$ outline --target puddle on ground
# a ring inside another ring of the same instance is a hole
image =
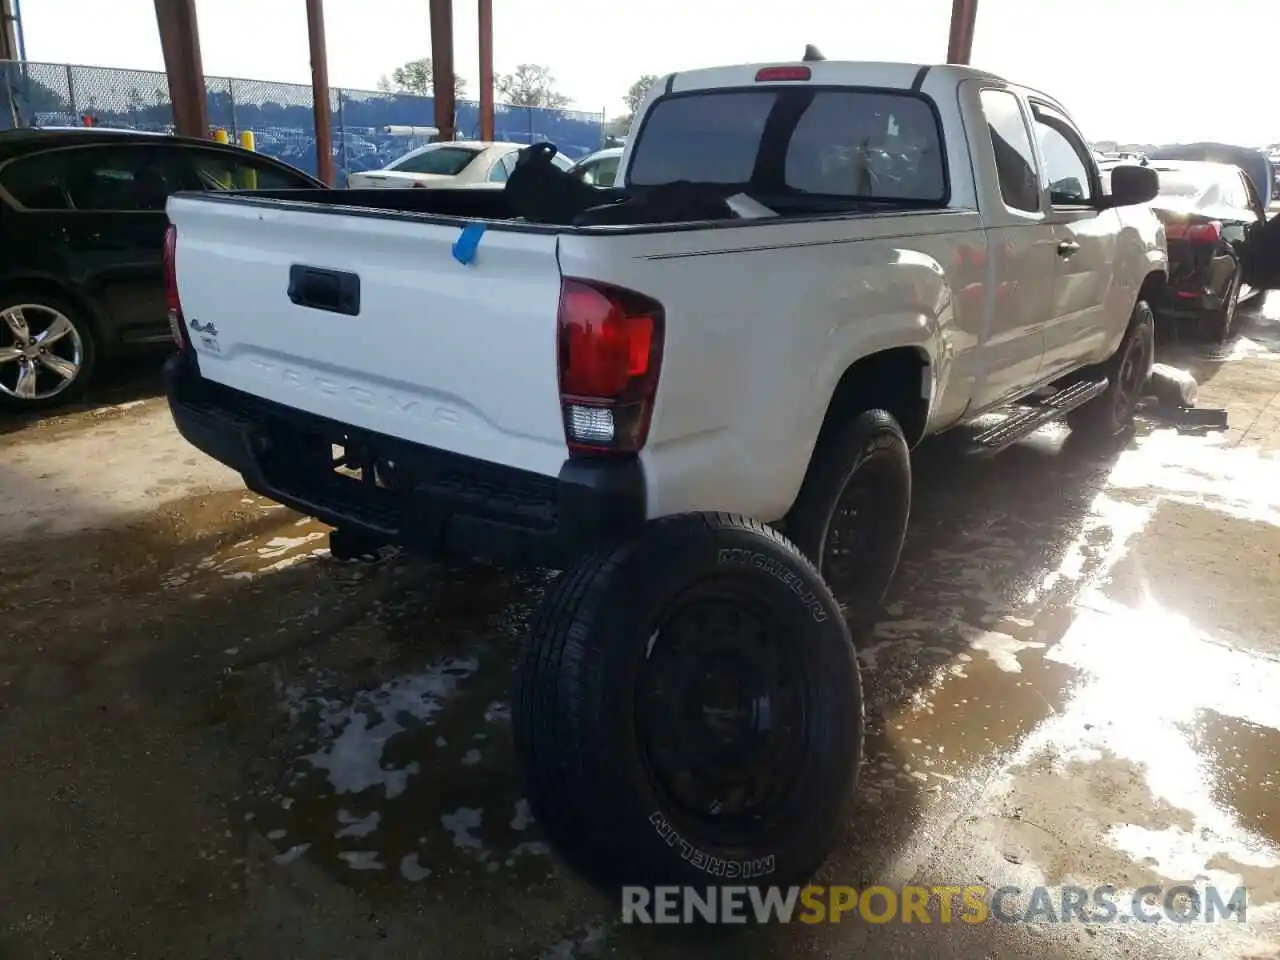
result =
[[[281,522],[279,526],[254,537],[242,540],[168,575],[162,583],[166,589],[185,588],[195,580],[210,576],[231,581],[249,581],[309,562],[318,557],[328,556],[327,536],[331,528],[311,518],[300,518],[278,505],[253,497],[245,497],[241,500],[246,506],[264,512],[279,511]]]
[[[1187,436],[1168,429],[1148,429],[1110,465],[1062,464],[1023,453],[1008,498],[982,515],[941,516],[904,556],[905,590],[898,590],[887,617],[861,648],[870,700],[880,708],[897,757],[871,759],[866,780],[872,794],[909,786],[926,796],[960,780],[990,777],[990,795],[1042,818],[1013,830],[1027,849],[1009,855],[1057,878],[1089,876],[1095,882],[1250,884],[1256,904],[1280,898],[1280,835],[1271,774],[1280,764],[1280,633],[1268,629],[1269,569],[1280,555],[1280,458],[1226,445],[1220,436]],[[1237,627],[1252,626],[1255,642],[1242,648],[1237,635],[1221,629],[1227,607]],[[1065,503],[1087,503],[1070,530],[1060,523]],[[1256,774],[1245,777],[1236,744],[1248,747]],[[1186,609],[1203,611],[1198,625],[1186,619]],[[989,482],[978,467],[977,488]]]
[[[254,830],[267,837],[281,856],[305,844],[304,858],[344,883],[387,888],[451,889],[460,882],[478,890],[499,883],[540,884],[552,874],[551,850],[538,831],[519,784],[510,739],[510,665],[541,575],[521,579],[495,576],[489,569],[440,571],[435,582],[379,606],[370,616],[329,639],[325,650],[344,651],[355,665],[302,668],[280,690],[291,733],[283,747],[287,762],[277,783],[246,806]],[[488,612],[477,625],[477,604]]]

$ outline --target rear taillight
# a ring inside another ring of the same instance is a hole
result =
[[[646,442],[657,388],[664,338],[664,313],[658,302],[634,292],[595,282],[567,278],[562,282],[558,321],[558,356],[561,402],[567,446],[573,454],[586,455],[638,452]]]
[[[1183,221],[1166,224],[1166,240],[1184,240],[1195,243],[1216,244],[1221,241],[1221,223],[1216,221],[1201,223],[1187,223]]]
[[[163,259],[166,308],[172,337],[176,345],[183,350],[187,345],[185,327],[178,290],[176,271],[176,257],[177,235],[176,227],[171,223],[166,229]]]

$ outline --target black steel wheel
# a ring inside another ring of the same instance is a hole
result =
[[[896,571],[909,520],[912,483],[910,452],[898,422],[886,411],[872,409],[825,429],[820,437],[803,484],[785,523],[787,534],[817,565],[856,628],[860,629],[873,620]]]
[[[1136,303],[1129,327],[1116,352],[1098,371],[1109,379],[1107,389],[1099,396],[1069,414],[1067,421],[1072,430],[1099,438],[1113,438],[1127,431],[1132,425],[1135,412],[1150,377],[1155,355],[1155,327],[1154,316],[1148,304],[1141,300]]]
[[[692,514],[652,522],[631,540],[589,556],[554,584],[536,611],[518,669],[513,720],[517,751],[533,813],[562,856],[591,882],[610,891],[625,885],[799,883],[812,876],[839,838],[861,758],[863,727],[861,686],[853,645],[838,605],[811,563],[779,533],[752,520],[725,514]]]

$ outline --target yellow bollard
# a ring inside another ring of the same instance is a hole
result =
[[[214,141],[221,144],[229,144],[228,132],[224,129],[215,129],[213,136]]]
[[[240,131],[240,144],[243,149],[250,151],[255,151],[256,146],[254,133],[250,130]],[[244,167],[244,189],[255,190],[258,188],[256,170],[251,167]]]

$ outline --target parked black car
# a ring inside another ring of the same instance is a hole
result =
[[[1147,166],[1159,173],[1160,191],[1151,204],[1152,211],[1164,222],[1170,262],[1169,280],[1162,303],[1156,305],[1159,313],[1174,320],[1192,320],[1204,337],[1220,343],[1232,332],[1238,303],[1262,292],[1247,285],[1240,254],[1247,240],[1257,240],[1266,222],[1266,210],[1253,181],[1237,166],[1215,162],[1149,160]]]
[[[0,131],[0,372],[0,407],[31,411],[67,401],[85,386],[97,364],[124,353],[171,344],[164,290],[163,257],[167,196],[181,190],[324,188],[324,184],[301,171],[266,156],[205,140],[95,128]]]

